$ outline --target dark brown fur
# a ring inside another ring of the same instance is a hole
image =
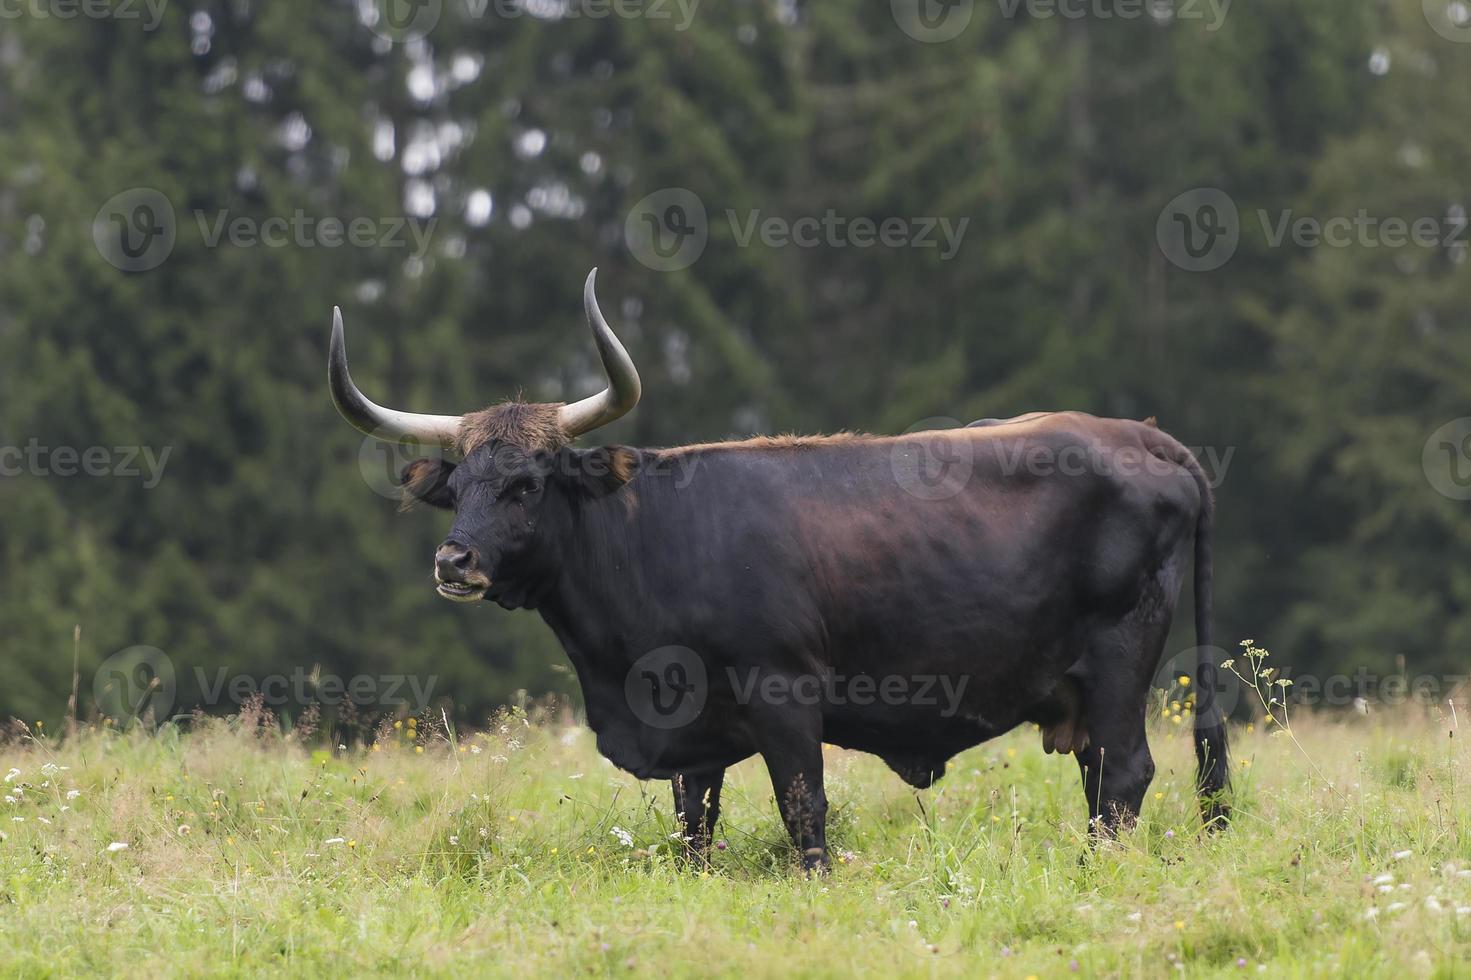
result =
[[[515,400],[503,402],[480,411],[466,414],[460,425],[457,448],[462,456],[466,456],[481,445],[492,440],[501,440],[525,451],[540,451],[553,452],[568,445],[570,440],[560,421],[561,403],[530,403]]]

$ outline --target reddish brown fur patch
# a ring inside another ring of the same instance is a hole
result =
[[[466,414],[461,423],[458,435],[458,450],[462,456],[467,455],[480,446],[492,440],[499,440],[524,450],[553,452],[568,445],[570,441],[560,422],[561,403],[530,403],[519,401],[507,401],[480,411]]]
[[[1070,754],[1085,751],[1091,740],[1085,725],[1082,694],[1073,678],[1064,678],[1050,698],[1047,708],[1052,717],[1049,722],[1042,725],[1042,737],[1044,753]]]
[[[841,431],[836,433],[824,435],[803,435],[791,433],[767,436],[756,436],[745,439],[710,442],[669,447],[662,452],[677,453],[715,449],[794,449],[854,441],[873,437],[859,433]]]
[[[631,479],[637,460],[636,454],[632,451],[622,447],[614,447],[611,454],[610,468],[612,477],[620,487]]]
[[[408,511],[421,501],[423,495],[429,493],[442,478],[441,468],[436,460],[426,459],[416,459],[405,467],[401,486],[402,494],[400,505],[400,511]]]

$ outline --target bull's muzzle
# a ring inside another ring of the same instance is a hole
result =
[[[435,555],[435,571],[436,591],[442,596],[457,601],[471,601],[481,599],[491,583],[489,577],[479,569],[478,558],[474,550],[452,540],[448,540],[437,548]]]

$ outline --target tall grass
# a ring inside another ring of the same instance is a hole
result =
[[[1030,727],[959,756],[937,788],[916,794],[873,758],[831,749],[827,757],[834,873],[822,879],[800,877],[759,761],[732,770],[712,867],[685,871],[676,859],[668,785],[639,783],[601,760],[583,728],[511,711],[486,731],[462,736],[417,720],[384,727],[375,746],[345,745],[301,725],[286,734],[260,715],[125,732],[93,727],[61,740],[23,729],[0,748],[5,797],[0,819],[0,973],[26,975],[259,973],[583,974],[1056,976],[1063,975],[1457,975],[1471,959],[1471,824],[1465,741],[1450,719],[1410,711],[1335,719],[1293,716],[1291,739],[1255,728],[1233,731],[1236,822],[1228,834],[1199,835],[1187,727],[1162,722],[1152,738],[1159,770],[1139,825],[1115,843],[1090,854],[1076,764],[1044,753]]]

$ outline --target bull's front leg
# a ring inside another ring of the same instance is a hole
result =
[[[804,871],[825,872],[829,867],[825,833],[827,802],[824,789],[820,714],[794,714],[771,712],[759,722],[759,749],[768,767],[781,816],[798,851]]]
[[[724,768],[711,771],[678,773],[672,781],[676,814],[681,824],[687,855],[700,864],[708,863],[714,830],[719,817],[721,790],[725,773]]]

